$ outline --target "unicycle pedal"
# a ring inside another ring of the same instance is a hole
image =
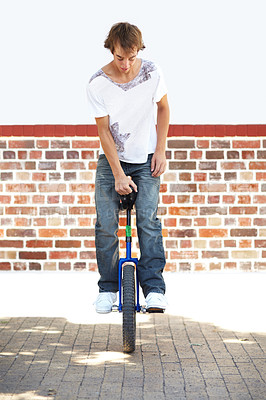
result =
[[[151,307],[145,310],[149,313],[164,313],[165,311],[165,309],[153,307]]]

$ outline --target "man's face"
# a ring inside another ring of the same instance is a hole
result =
[[[135,63],[137,58],[138,52],[136,47],[129,51],[125,51],[119,44],[117,44],[114,49],[113,55],[114,57],[114,62],[116,66],[121,73],[127,74],[131,71],[133,66]]]

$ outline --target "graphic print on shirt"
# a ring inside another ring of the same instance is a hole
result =
[[[130,133],[123,133],[125,134],[119,133],[119,126],[118,121],[110,126],[110,130],[112,134],[116,146],[117,152],[122,156],[125,150],[125,144],[126,140],[130,137]]]
[[[140,70],[138,74],[134,79],[127,83],[119,83],[115,82],[107,75],[101,69],[98,71],[91,77],[90,82],[99,76],[103,76],[114,84],[119,87],[125,91],[127,91],[133,88],[150,79],[151,79],[151,77],[150,73],[156,70],[156,67],[154,63],[150,61],[142,60],[142,64]]]

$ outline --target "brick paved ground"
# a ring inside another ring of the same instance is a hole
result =
[[[169,315],[138,315],[137,348],[133,355],[124,355],[121,351],[121,319],[119,314],[113,314],[114,323],[104,323],[104,316],[95,324],[74,324],[63,318],[39,318],[33,317],[5,318],[0,320],[0,400],[43,400],[47,399],[64,400],[109,399],[143,399],[147,400],[166,399],[236,399],[266,399],[266,364],[265,359],[266,335],[257,333],[242,334],[219,328],[209,323],[198,322],[188,318]]]

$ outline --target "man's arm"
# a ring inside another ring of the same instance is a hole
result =
[[[111,133],[109,127],[109,116],[105,116],[100,118],[95,118],[96,122],[99,136],[103,150],[106,156],[112,170],[115,181],[115,189],[119,194],[123,195],[128,194],[132,191],[130,186],[137,192],[137,186],[132,180],[130,176],[126,176],[121,166],[114,141]]]
[[[151,166],[152,176],[157,177],[164,173],[166,169],[166,158],[165,154],[166,142],[169,126],[169,114],[170,116],[169,106],[166,94],[157,104],[158,109],[157,110],[157,145],[152,159]]]

